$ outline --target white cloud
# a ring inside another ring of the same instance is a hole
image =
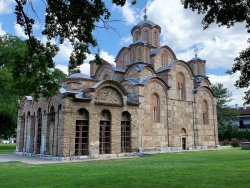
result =
[[[133,7],[130,2],[126,2],[126,4],[122,7],[113,5],[113,9],[117,9],[122,15],[123,21],[125,21],[125,23],[129,25],[134,24],[136,24],[138,17],[137,11],[133,9]]]
[[[218,83],[218,82],[223,84],[223,86],[229,90],[232,94],[232,100],[229,104],[233,106],[236,104],[238,104],[238,106],[243,106],[244,101],[242,100],[244,92],[248,89],[244,88],[241,88],[239,89],[234,86],[235,81],[239,78],[240,73],[238,71],[236,74],[230,75],[224,75],[220,76],[216,75],[208,75],[209,79],[210,80],[212,84]]]
[[[65,42],[64,43],[59,45],[59,51],[57,55],[55,56],[54,61],[58,63],[67,62],[69,61],[69,58],[73,49],[73,48],[69,40],[65,40]]]
[[[176,52],[178,58],[187,61],[194,57],[193,47],[196,43],[204,47],[199,51],[198,56],[203,59],[207,60],[207,67],[212,68],[222,68],[229,69],[234,63],[233,59],[238,55],[240,51],[245,49],[248,45],[247,40],[249,36],[243,24],[237,24],[233,27],[229,29],[225,27],[217,27],[219,26],[214,24],[204,31],[201,23],[203,16],[189,10],[184,9],[182,4],[178,1],[174,0],[153,0],[148,3],[148,18],[161,26],[162,30],[162,44],[166,44]]]
[[[0,22],[0,36],[3,35],[7,34],[6,33],[2,28],[2,24]]]
[[[60,70],[62,71],[66,74],[68,74],[68,66],[67,65],[57,64],[56,63],[55,68],[61,69]]]
[[[128,36],[126,37],[121,37],[120,41],[120,45],[123,46],[127,46],[131,44],[132,42],[132,36]]]
[[[19,37],[26,39],[28,38],[27,34],[26,36],[23,29],[20,25],[15,23],[14,27],[15,31],[15,34]]]
[[[15,1],[13,0],[0,0],[0,14],[5,14],[12,13],[14,9]]]
[[[65,73],[68,74],[68,65],[65,65],[65,61],[66,62],[70,61],[69,60],[70,55],[73,49],[69,41],[64,43],[65,44],[59,45],[60,50],[56,57],[54,59],[56,63],[56,65],[55,67],[61,70]],[[92,54],[87,54],[87,57],[83,64],[80,67],[80,71],[85,74],[90,74],[90,68],[89,61],[93,60],[96,57]],[[112,64],[115,65],[114,61],[115,59],[115,57],[114,56],[109,54],[109,53],[102,50],[100,52],[100,57]],[[60,64],[63,62],[64,64]]]
[[[115,60],[115,57],[114,56],[109,54],[109,53],[102,50],[100,52],[100,57],[102,58],[111,64],[115,65],[115,61],[114,63]]]
[[[87,63],[83,63],[80,67],[80,69],[81,73],[85,74],[90,75],[90,64],[86,62]]]

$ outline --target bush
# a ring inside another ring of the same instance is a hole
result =
[[[230,145],[230,141],[226,139],[226,140],[223,141],[223,145]]]
[[[244,138],[240,140],[242,141],[240,142],[249,142],[248,139]]]
[[[239,147],[240,145],[240,141],[238,139],[234,138],[232,138],[231,143],[232,147]]]

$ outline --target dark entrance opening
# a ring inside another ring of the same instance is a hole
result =
[[[182,138],[182,150],[186,150],[186,138]]]

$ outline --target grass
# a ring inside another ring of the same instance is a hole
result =
[[[16,144],[0,144],[0,154],[13,154],[16,148]]]
[[[127,187],[183,187],[214,187],[218,188],[223,187],[250,187],[250,151],[237,149],[228,149],[230,150],[216,151],[190,152],[150,155],[149,157],[144,157],[125,159],[87,162],[81,163],[53,164],[45,165],[31,165],[15,162],[0,164],[0,187],[8,188],[9,187],[61,187]]]

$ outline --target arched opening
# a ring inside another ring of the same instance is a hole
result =
[[[208,104],[206,100],[203,100],[202,103],[202,118],[203,124],[209,124],[209,119],[208,108]]]
[[[135,51],[136,50],[132,49],[131,54],[131,61],[134,62],[135,62]]]
[[[135,35],[135,42],[139,40],[139,31],[136,31],[134,37]]]
[[[58,106],[57,120],[56,133],[55,146],[56,156],[58,156],[58,151],[59,153],[58,148],[58,142],[59,138],[58,134],[61,121],[60,122],[61,114],[61,110],[62,106],[60,103]]]
[[[82,108],[78,110],[77,115],[75,131],[75,156],[77,156],[88,155],[89,153],[89,116],[89,112],[85,109]]]
[[[30,145],[29,152],[32,153],[34,152],[34,148],[35,136],[35,111],[33,115],[33,116],[30,117]]]
[[[183,128],[181,130],[181,140],[182,144],[181,142],[182,146],[182,150],[186,150],[187,148],[187,139],[186,130],[187,129]]]
[[[149,34],[148,30],[145,30],[144,33],[144,42],[148,43],[149,41]]]
[[[53,106],[51,106],[48,116],[47,128],[46,141],[46,153],[48,154],[52,154],[53,152],[54,142],[54,138],[55,122],[55,111]]]
[[[154,45],[157,46],[158,46],[158,34],[156,30],[154,32],[154,36],[153,34],[154,38]]]
[[[178,99],[183,101],[184,99],[185,101],[185,78],[183,74],[184,73],[178,73],[177,76],[177,93]]]
[[[162,66],[165,67],[168,65],[168,56],[166,52],[165,51],[161,54],[161,58]]]
[[[41,141],[42,125],[42,112],[40,107],[37,112],[37,132],[36,139],[37,137],[36,142],[36,149],[35,151],[38,155],[40,152],[41,145]]]
[[[127,152],[131,152],[131,116],[129,112],[124,112],[122,113],[121,122],[121,151],[122,153]]]
[[[160,102],[159,95],[155,93],[153,93],[151,98],[152,104],[151,106],[152,110],[153,122],[160,122]]]
[[[24,141],[25,137],[24,139],[25,135],[25,113],[21,116],[20,117],[20,131],[19,146],[19,151],[22,152],[24,151],[24,145],[25,139]]]
[[[99,153],[102,154],[110,154],[111,152],[111,115],[110,111],[106,110],[104,110],[101,112],[100,125],[99,143]]]
[[[138,50],[138,56],[137,61],[140,62],[142,61],[142,49],[140,47]]]

